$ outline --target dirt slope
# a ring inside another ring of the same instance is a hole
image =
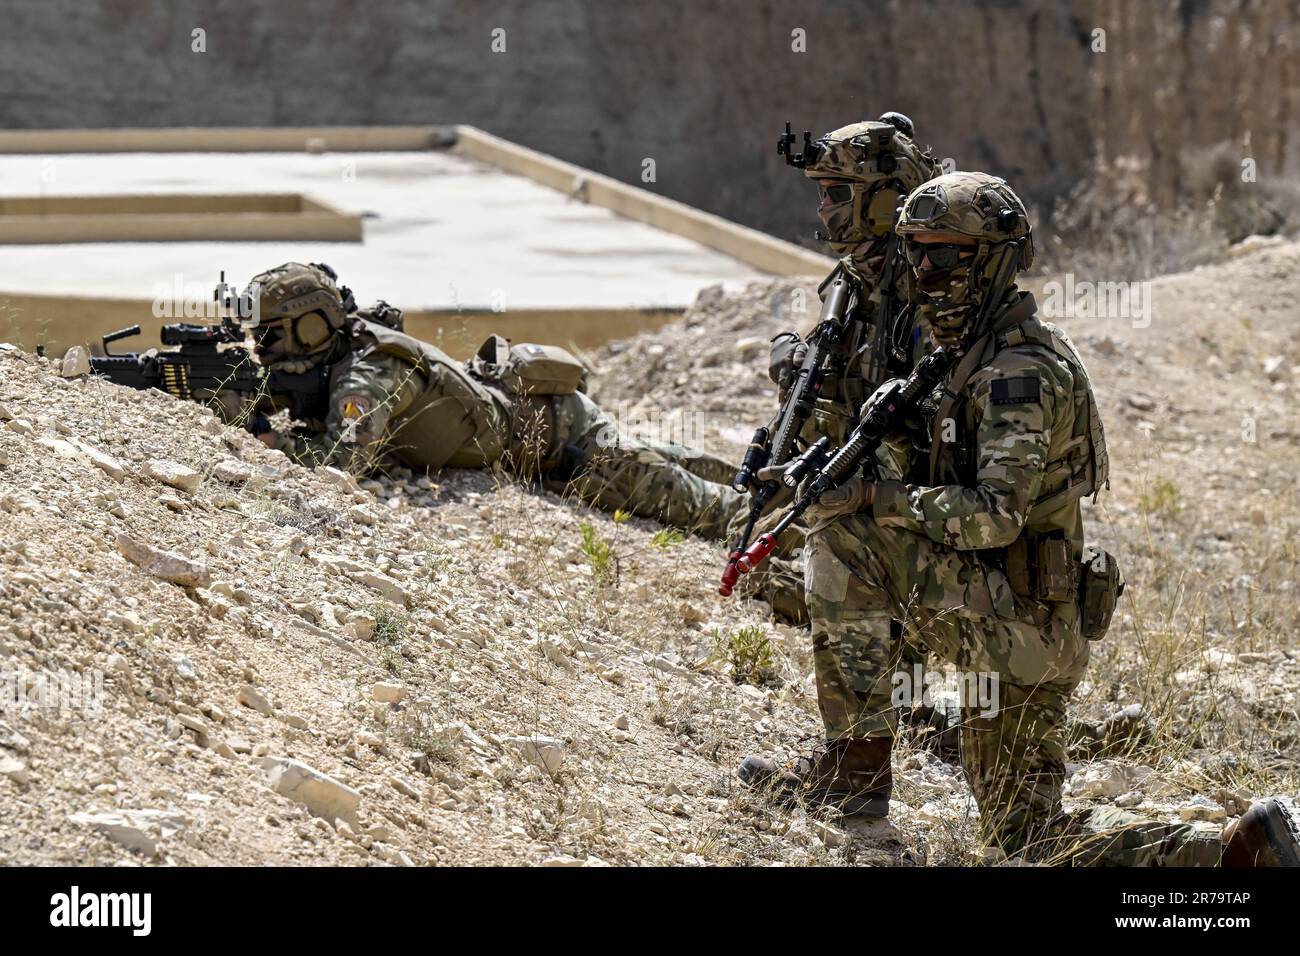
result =
[[[769,807],[738,788],[731,770],[750,749],[789,751],[817,732],[805,634],[767,622],[759,605],[723,603],[713,592],[722,549],[700,540],[675,541],[649,522],[620,520],[480,472],[364,483],[299,468],[192,404],[58,375],[54,362],[0,348],[0,691],[0,863],[542,863],[937,862],[976,859],[967,792],[954,768],[908,742],[898,752],[899,796],[889,823],[846,827]],[[1138,703],[1150,737],[1132,753],[1094,759],[1098,746],[1076,746],[1071,800],[1116,800],[1166,818],[1221,820],[1237,796],[1297,792],[1296,489],[1297,449],[1295,311],[1300,245],[1267,244],[1218,266],[1154,282],[1154,316],[1146,329],[1116,320],[1064,320],[1096,377],[1112,444],[1114,487],[1092,514],[1095,536],[1120,550],[1131,583],[1123,620],[1100,647],[1076,711],[1091,722]],[[598,397],[609,407],[702,410],[714,449],[733,451],[770,407],[765,339],[790,321],[791,282],[709,294],[682,324],[599,355]],[[92,678],[103,672],[102,694],[52,707],[14,699],[15,680]],[[719,643],[752,650],[761,632],[774,649],[765,674],[734,674],[737,656]],[[1244,415],[1256,419],[1255,442],[1242,442]]]
[[[655,526],[611,519],[473,472],[358,489],[343,476],[301,469],[193,405],[97,382],[63,381],[46,360],[8,350],[0,354],[0,455],[0,670],[29,678],[104,672],[100,709],[32,706],[0,712],[0,858],[3,862],[366,863],[692,862],[743,859],[756,852],[802,859],[823,854],[813,836],[751,849],[748,825],[733,826],[728,769],[738,754],[782,729],[807,728],[806,686],[793,678],[772,694],[734,684],[714,661],[711,628],[762,623],[756,606],[728,619],[706,586],[717,572],[716,552],[702,541],[651,544]],[[318,786],[316,808],[360,808],[338,829],[270,788],[269,758],[292,758],[333,779]],[[590,559],[580,548],[585,521],[595,526]],[[147,546],[172,552],[169,558],[137,554]]]

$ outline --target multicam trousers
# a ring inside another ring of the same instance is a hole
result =
[[[828,730],[868,737],[894,734],[893,675],[902,669],[902,643],[891,635],[890,619],[902,622],[903,638],[959,669],[962,675],[997,689],[993,701],[967,699],[961,709],[961,761],[980,811],[981,829],[986,841],[1010,854],[1093,865],[1214,865],[1218,859],[1218,835],[1187,825],[1154,823],[1109,807],[1066,816],[1060,809],[1065,774],[1066,700],[1087,669],[1088,643],[1079,632],[1076,605],[1035,603],[1013,593],[1000,569],[984,564],[975,552],[950,549],[906,530],[884,528],[867,515],[844,515],[812,527],[807,535],[806,582],[816,655],[819,702]]]
[[[548,399],[553,404],[554,428],[550,441],[552,458],[563,460],[566,445],[569,451],[567,467],[543,480],[544,485],[558,493],[573,493],[586,502],[610,511],[620,509],[713,539],[724,537],[729,520],[743,505],[743,497],[728,484],[735,468],[719,458],[682,445],[636,438],[620,433],[615,422],[582,392]]]

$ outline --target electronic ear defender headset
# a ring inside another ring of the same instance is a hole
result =
[[[1011,232],[1021,225],[1026,225],[1026,234],[1020,241],[1020,252],[1016,268],[1021,272],[1028,270],[1034,261],[1034,252],[1032,232],[1023,213],[1010,207],[1002,207],[997,214],[997,222],[998,228],[1006,232]]]
[[[896,182],[891,181],[875,188],[865,200],[859,218],[864,231],[868,236],[879,238],[886,236],[892,229],[897,208],[904,195]],[[864,185],[856,183],[840,183],[834,185],[821,187],[824,194],[836,205],[853,201],[857,192],[864,191]]]
[[[348,313],[354,306],[350,292],[337,290],[332,270],[316,264],[305,266],[295,263],[289,263],[254,279],[263,308],[262,320],[253,331],[261,349],[270,350],[279,345],[281,353],[290,356],[311,356],[326,349],[336,334],[346,330],[349,323]]]
[[[330,324],[325,315],[318,311],[312,311],[292,319],[289,330],[294,347],[293,351],[310,353],[321,347],[337,331]]]
[[[894,225],[897,209],[905,195],[895,180],[877,189],[872,195],[863,212],[863,221],[868,233],[878,238],[888,235]]]

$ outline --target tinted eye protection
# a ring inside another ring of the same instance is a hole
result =
[[[819,185],[820,198],[822,206],[843,204],[851,201],[853,197],[853,187],[849,184],[840,183],[829,185]]]
[[[908,262],[915,268],[919,267],[924,259],[928,258],[935,269],[949,269],[955,267],[963,259],[972,255],[974,250],[967,246],[959,244],[931,244],[907,243],[904,248]]]
[[[254,340],[258,347],[269,348],[282,338],[285,330],[279,325],[267,324],[259,324],[252,329]]]

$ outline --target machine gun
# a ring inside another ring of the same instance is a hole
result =
[[[751,572],[776,548],[779,537],[828,491],[843,484],[857,473],[875,474],[874,451],[889,433],[897,429],[922,398],[931,393],[952,367],[956,356],[941,347],[925,357],[905,381],[895,380],[875,395],[863,410],[858,424],[843,445],[831,454],[828,438],[822,437],[783,470],[780,481],[789,488],[803,487],[791,508],[772,529],[742,550],[733,553],[724,572],[720,594],[730,594],[740,575]]]
[[[226,322],[213,325],[178,323],[163,326],[160,335],[163,345],[178,347],[173,351],[113,354],[109,344],[141,334],[139,324],[103,335],[104,356],[90,358],[92,371],[116,383],[139,389],[156,388],[187,400],[199,400],[200,393],[214,393],[221,390],[247,391],[256,389],[260,382],[260,370],[243,344],[243,329]],[[235,346],[223,351],[223,343]]]
[[[90,357],[91,371],[117,384],[139,389],[155,388],[186,400],[209,402],[222,392],[252,396],[263,394],[286,397],[293,418],[315,417],[311,413],[325,398],[328,387],[328,368],[323,366],[298,374],[262,368],[244,345],[244,329],[230,318],[213,325],[178,323],[163,326],[160,335],[163,345],[176,347],[170,350],[112,354],[109,344],[140,334],[139,324],[104,335],[102,340],[105,356]],[[248,428],[255,434],[272,428],[264,415],[251,419]]]

